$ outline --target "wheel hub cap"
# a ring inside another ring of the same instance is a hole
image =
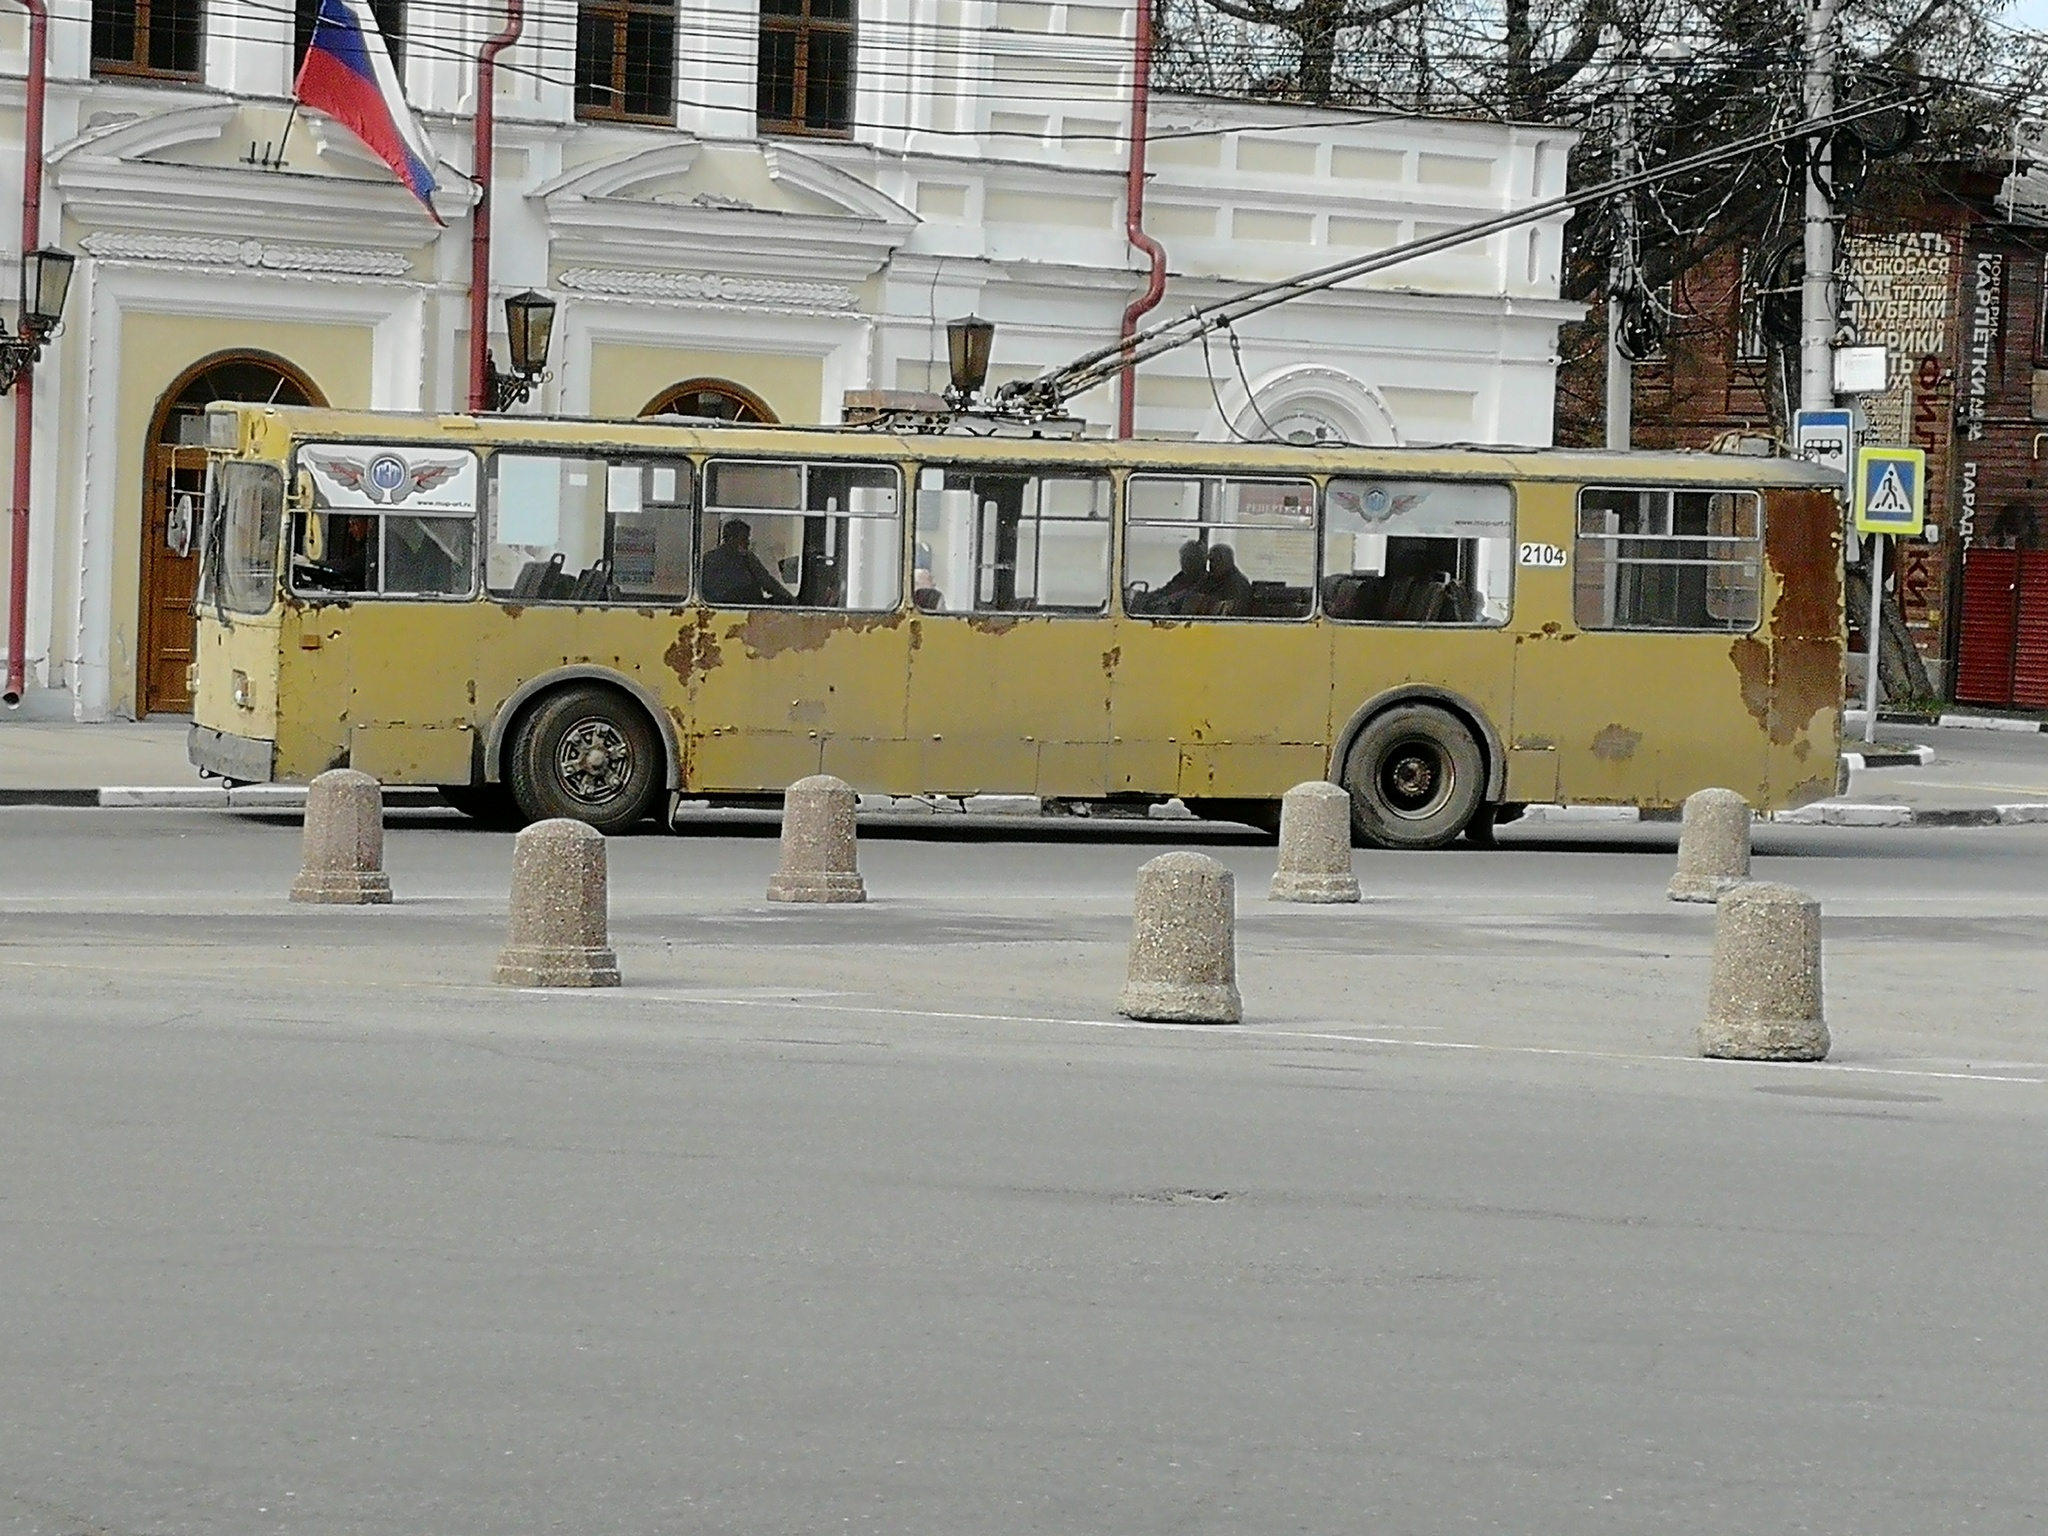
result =
[[[1386,755],[1380,776],[1380,790],[1388,807],[1403,818],[1424,819],[1437,811],[1449,799],[1454,783],[1454,771],[1447,757],[1435,743],[1418,740],[1400,743]]]
[[[597,804],[615,797],[630,782],[634,769],[632,745],[610,721],[598,717],[579,721],[563,734],[557,756],[557,773],[563,788],[571,798],[585,804]]]

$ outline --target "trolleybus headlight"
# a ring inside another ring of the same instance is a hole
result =
[[[238,708],[247,709],[251,707],[251,695],[248,675],[239,669],[232,672],[231,694],[233,702]]]

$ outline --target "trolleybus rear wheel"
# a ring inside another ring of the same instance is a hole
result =
[[[521,724],[509,757],[507,776],[519,811],[529,821],[559,817],[581,820],[609,834],[629,828],[652,814],[662,786],[660,738],[642,710],[613,690],[589,686],[566,689],[546,697]]]
[[[1442,848],[1456,838],[1480,808],[1485,785],[1482,753],[1468,728],[1444,711],[1428,705],[1400,705],[1372,719],[1361,732],[1348,754],[1342,780],[1352,799],[1352,825],[1357,840],[1371,846],[1393,849]]]

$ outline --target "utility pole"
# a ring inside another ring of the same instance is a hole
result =
[[[1604,419],[1606,449],[1627,450],[1632,444],[1632,363],[1625,354],[1622,342],[1627,298],[1640,286],[1636,204],[1632,192],[1619,202],[1614,250],[1611,255],[1607,297],[1607,364]],[[1623,80],[1614,154],[1614,178],[1620,180],[1630,174],[1634,157],[1634,105],[1636,81],[1632,74]]]
[[[1828,186],[1831,181],[1831,148],[1828,136],[1819,133],[1807,141],[1809,148],[1805,169],[1803,246],[1804,262],[1801,301],[1799,409],[1818,410],[1835,406],[1831,354],[1838,325],[1835,303],[1835,232]],[[1836,27],[1838,0],[1806,0],[1803,107],[1806,120],[1822,119],[1835,111]]]

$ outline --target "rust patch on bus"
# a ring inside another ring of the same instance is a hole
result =
[[[1113,647],[1102,654],[1102,666],[1106,676],[1113,677],[1116,668],[1120,661],[1121,655],[1121,647]]]
[[[1810,640],[1839,639],[1842,598],[1841,516],[1837,497],[1830,490],[1782,493],[1773,498],[1770,518],[1765,529],[1767,561],[1779,580],[1771,631],[1780,640],[1789,637]]]
[[[1008,614],[979,614],[969,617],[968,622],[972,629],[993,635],[1002,635],[1016,627],[1021,621],[1020,616]]]
[[[722,663],[722,653],[718,640],[711,632],[708,614],[700,614],[685,622],[679,630],[677,639],[664,654],[664,661],[686,688],[694,676],[713,669]]]
[[[1759,724],[1768,727],[1771,701],[1771,654],[1768,646],[1753,637],[1743,636],[1732,642],[1730,649],[1730,658],[1738,673],[1744,706]]]
[[[1772,710],[1768,726],[1771,741],[1780,746],[1791,742],[1807,729],[1817,714],[1839,708],[1841,700],[1841,644],[1835,639],[1794,638],[1777,640],[1774,671]]]
[[[1606,761],[1619,762],[1633,757],[1642,740],[1642,733],[1627,728],[1617,723],[1611,723],[1598,732],[1592,740],[1591,749],[1594,756]]]
[[[727,628],[725,639],[740,639],[750,659],[769,659],[791,651],[814,651],[822,648],[836,632],[854,634],[897,627],[905,620],[901,611],[870,614],[845,614],[834,612],[803,612],[774,608],[753,610],[743,622]]]

